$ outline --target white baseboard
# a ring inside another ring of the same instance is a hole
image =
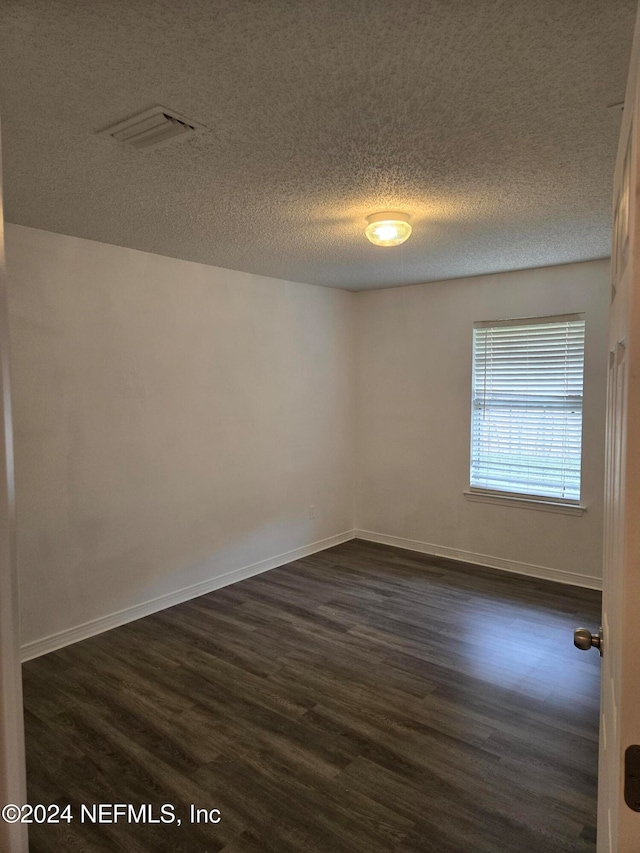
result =
[[[79,641],[93,636],[167,608],[253,576],[313,554],[355,538],[355,531],[351,530],[226,573],[191,586],[186,587],[80,625],[23,645],[21,649],[21,658],[24,662]]]
[[[80,625],[23,645],[21,649],[21,658],[24,662],[58,649],[167,608],[296,560],[354,539],[360,539],[426,554],[475,564],[532,577],[598,590],[602,590],[602,579],[502,558],[494,557],[365,530],[351,530],[226,573],[191,586],[186,587]]]
[[[597,577],[589,576],[512,560],[475,553],[379,533],[363,530],[355,530],[355,538],[377,543],[393,546],[434,556],[472,563],[496,569],[551,581],[598,590],[602,590],[602,579]]]

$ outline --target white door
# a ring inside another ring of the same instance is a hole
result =
[[[638,853],[640,849],[640,773],[637,788],[626,783],[625,754],[629,746],[640,743],[640,197],[640,107],[640,17],[636,25],[614,182],[614,229],[612,253],[612,280],[608,346],[609,370],[607,416],[603,614],[603,642],[598,816],[598,853]]]
[[[4,240],[4,224],[2,212],[2,192],[0,167],[0,808],[9,803],[19,805],[26,802],[21,674],[19,655],[17,584],[14,542],[14,502],[12,438],[9,375],[9,347]],[[0,850],[21,853],[28,850],[26,825],[9,823],[0,817]]]

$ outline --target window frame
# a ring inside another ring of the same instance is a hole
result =
[[[554,315],[477,321],[473,323],[472,342],[472,362],[469,459],[469,484],[463,493],[466,500],[554,512],[558,512],[571,515],[582,515],[587,508],[583,501],[584,449],[584,374],[586,363],[587,326],[584,312]],[[580,445],[580,474],[578,498],[566,498],[522,492],[485,488],[471,484],[472,466],[473,468],[475,376],[476,361],[475,330],[480,329],[569,322],[572,321],[584,321],[582,413],[581,418]]]

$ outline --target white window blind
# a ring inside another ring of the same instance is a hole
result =
[[[579,502],[580,496],[583,380],[585,323],[581,315],[474,324],[474,343],[471,455],[471,486],[475,488],[550,498],[570,502]]]

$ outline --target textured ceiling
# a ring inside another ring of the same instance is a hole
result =
[[[167,0],[0,0],[0,109],[3,127],[6,218],[13,222],[214,265],[298,281],[358,289],[410,283],[595,258],[609,255],[611,186],[621,113],[606,107],[623,99],[637,0]],[[95,132],[158,103],[207,126],[204,134],[152,152],[129,150]],[[366,215],[388,207],[411,213],[415,233],[404,247],[376,248],[363,235]]]

